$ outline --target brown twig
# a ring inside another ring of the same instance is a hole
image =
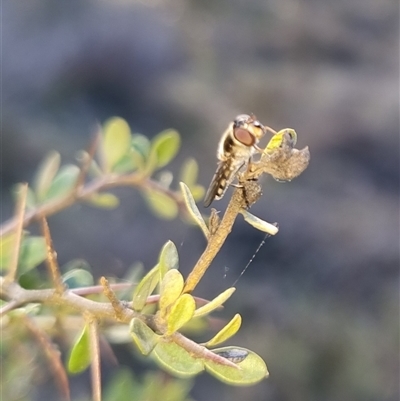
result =
[[[111,304],[114,309],[115,313],[115,317],[119,320],[123,320],[124,313],[125,309],[120,300],[118,299],[113,291],[110,286],[107,279],[103,276],[102,278],[101,276],[100,282],[103,287],[103,291],[105,295],[110,301]]]
[[[100,355],[99,342],[98,323],[94,318],[90,318],[88,322],[89,326],[90,345],[91,359],[91,371],[92,387],[92,391],[93,401],[101,401],[101,378]]]
[[[46,261],[46,265],[55,288],[56,294],[62,294],[65,288],[63,284],[57,260],[57,255],[53,245],[48,224],[46,218],[43,217],[41,220],[41,226],[43,235],[45,239],[46,245],[46,255],[47,253]]]
[[[63,363],[61,359],[61,353],[55,346],[52,342],[48,335],[44,332],[35,324],[33,320],[26,315],[23,316],[25,325],[39,343],[43,348],[45,352],[44,352],[50,364],[51,370],[62,395],[66,400],[70,400],[70,392],[68,379]]]
[[[187,279],[185,285],[183,292],[187,293],[192,292],[199,282],[215,257],[221,248],[227,237],[231,231],[236,218],[243,206],[243,192],[240,187],[235,190],[224,215],[218,227],[213,235],[209,239],[206,249],[200,257]]]
[[[11,281],[15,280],[16,275],[18,266],[19,256],[21,244],[24,218],[26,203],[28,187],[28,183],[23,183],[20,187],[18,198],[15,211],[15,226],[16,226],[14,243],[13,250],[11,257],[10,265],[9,270],[6,277],[7,280]]]
[[[23,221],[23,227],[27,226],[34,221],[38,220],[42,217],[47,217],[59,212],[69,207],[78,201],[82,201],[99,191],[124,186],[131,186],[143,189],[147,188],[157,190],[165,194],[173,199],[178,203],[179,207],[183,208],[184,203],[179,192],[176,192],[164,187],[157,182],[147,177],[144,177],[142,173],[130,173],[132,174],[121,175],[111,174],[100,177],[79,188],[77,188],[64,196],[56,199],[50,200],[39,206],[26,212]],[[18,221],[15,217],[3,223],[0,229],[0,237],[16,230],[18,225]]]

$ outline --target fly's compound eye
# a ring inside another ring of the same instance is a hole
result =
[[[254,135],[249,130],[242,128],[235,128],[234,131],[234,135],[235,139],[244,145],[245,145],[249,147],[253,145],[256,141],[256,139]]]

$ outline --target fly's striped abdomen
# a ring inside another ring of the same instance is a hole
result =
[[[227,161],[219,163],[217,170],[213,178],[204,200],[204,206],[207,207],[211,204],[214,199],[218,200],[222,198],[231,182],[232,182],[237,172],[244,164],[244,162],[240,161],[240,165],[236,160],[228,159]]]

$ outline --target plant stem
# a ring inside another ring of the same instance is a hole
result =
[[[77,201],[83,200],[96,192],[121,186],[132,186],[140,188],[144,188],[153,189],[164,193],[172,198],[183,208],[183,202],[181,196],[177,193],[160,185],[158,182],[144,176],[140,172],[127,175],[119,175],[112,174],[101,177],[85,185],[75,189],[64,196],[44,203],[31,210],[26,211],[23,220],[23,227],[27,226],[34,221],[36,221],[43,217],[47,217],[67,208],[72,205]],[[0,237],[16,230],[19,222],[18,217],[14,217],[6,222],[0,227]]]
[[[237,216],[242,207],[243,201],[243,194],[242,189],[236,188],[226,210],[226,211],[215,233],[210,236],[207,246],[203,253],[200,257],[187,279],[185,285],[183,292],[188,293],[192,292],[199,282],[224,243],[231,230]]]

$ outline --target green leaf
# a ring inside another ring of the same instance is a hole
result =
[[[267,233],[271,235],[275,235],[279,230],[277,226],[260,219],[247,211],[241,208],[240,212],[243,216],[246,222],[247,222],[254,227],[259,230]]]
[[[67,368],[69,373],[75,374],[79,373],[83,371],[90,365],[91,361],[90,349],[89,330],[88,326],[85,325],[84,329],[73,346],[71,350],[70,355],[68,362]]]
[[[206,238],[210,237],[209,236],[209,231],[207,226],[202,216],[188,187],[184,182],[180,182],[180,185],[181,189],[187,209],[190,215],[193,219],[199,226],[202,230]]]
[[[220,330],[214,337],[205,344],[204,345],[209,348],[216,345],[224,342],[230,338],[235,335],[240,328],[242,320],[240,315],[236,314],[227,325]]]
[[[36,195],[35,194],[33,190],[29,187],[27,189],[26,205],[26,209],[32,209],[36,207],[37,203]],[[16,204],[20,196],[22,188],[25,185],[21,183],[17,183],[11,187],[11,196]]]
[[[162,192],[154,190],[146,190],[141,192],[142,193],[150,208],[156,216],[165,219],[170,220],[175,218],[178,214],[178,207],[176,202],[169,196]]]
[[[18,263],[19,273],[22,274],[32,269],[37,266],[45,260],[47,256],[47,250],[46,243],[44,237],[38,236],[28,236],[23,239],[20,250],[19,262]]]
[[[29,187],[27,190],[26,207],[29,211],[29,209],[33,209],[35,208],[37,203],[36,196],[33,190]]]
[[[169,335],[180,329],[182,326],[191,320],[194,314],[196,305],[193,297],[189,294],[182,294],[172,306],[170,311],[167,317],[167,335]]]
[[[219,307],[227,301],[235,291],[237,289],[233,287],[231,287],[224,291],[211,301],[196,310],[194,316],[197,317],[203,316],[210,313]]]
[[[161,168],[168,164],[176,155],[179,149],[180,145],[180,136],[178,132],[171,129],[160,132],[152,141],[149,158],[150,162],[154,163],[154,168]],[[150,166],[151,170],[153,169],[153,166]],[[155,159],[155,162],[152,161]]]
[[[159,308],[163,313],[163,309],[166,309],[170,305],[176,301],[181,294],[184,286],[184,281],[183,277],[179,271],[175,269],[167,271],[161,283],[160,290]]]
[[[94,281],[93,276],[89,271],[79,268],[73,269],[69,271],[62,276],[62,279],[69,289],[77,288],[94,285]]]
[[[50,187],[52,182],[58,171],[60,166],[60,162],[61,158],[59,153],[55,151],[50,151],[41,163],[35,176],[33,186],[35,190],[36,195],[39,202],[46,198],[46,195]]]
[[[204,365],[203,361],[190,355],[189,352],[172,342],[160,342],[156,346],[152,354],[161,366],[172,374],[179,377],[190,377],[195,375],[204,370]]]
[[[127,173],[131,172],[135,170],[137,166],[134,158],[131,151],[129,151],[129,153],[125,155],[117,162],[113,168],[113,172],[121,174],[123,173]]]
[[[66,165],[62,166],[58,173],[52,182],[50,187],[46,195],[46,200],[62,197],[70,193],[73,189],[77,179],[80,171],[78,167],[74,165]]]
[[[181,169],[180,176],[180,181],[183,182],[190,188],[195,184],[197,183],[198,173],[198,164],[196,160],[192,158],[188,158],[190,159],[186,159]]]
[[[128,153],[131,145],[131,132],[128,123],[124,119],[117,117],[113,117],[106,121],[104,125],[104,130],[103,149],[105,162],[107,171],[113,171],[114,166]]]
[[[37,266],[45,260],[47,255],[47,250],[44,238],[40,236],[26,236],[22,238],[19,254],[18,266],[19,274],[23,274]],[[10,258],[14,247],[15,237],[15,232],[1,237],[0,243],[0,271],[8,268],[10,262]]]
[[[130,332],[133,339],[142,354],[146,355],[150,354],[159,341],[160,336],[156,334],[141,320],[137,318],[133,318],[130,324]]]
[[[152,293],[156,287],[159,281],[159,266],[157,265],[152,269],[150,270],[140,282],[135,289],[133,296],[133,309],[136,311],[141,311],[146,304],[147,299]]]
[[[99,193],[93,193],[90,197],[86,197],[84,200],[92,205],[96,207],[107,209],[114,209],[119,206],[119,201],[118,197],[111,193],[103,192]]]
[[[262,358],[253,352],[244,348],[236,347],[225,347],[218,349],[214,349],[213,352],[218,354],[225,353],[225,355],[236,355],[241,349],[244,353],[248,351],[248,355],[241,361],[236,364],[241,368],[239,369],[235,369],[231,367],[218,364],[209,360],[204,360],[205,367],[208,372],[220,380],[230,385],[245,386],[254,384],[268,377],[269,373],[266,365]]]
[[[132,137],[131,146],[131,150],[130,154],[136,166],[141,170],[145,169],[145,163],[149,155],[151,146],[149,139],[145,135],[135,134]]]
[[[173,269],[179,269],[179,258],[177,250],[175,245],[172,241],[168,241],[163,247],[161,251],[159,259],[160,275],[160,281],[162,281],[164,276],[168,270]]]
[[[141,399],[139,393],[140,395],[141,386],[136,380],[130,369],[121,367],[119,367],[108,384],[104,392],[103,401],[121,401],[125,399],[127,394],[135,394],[138,398],[136,399]]]

